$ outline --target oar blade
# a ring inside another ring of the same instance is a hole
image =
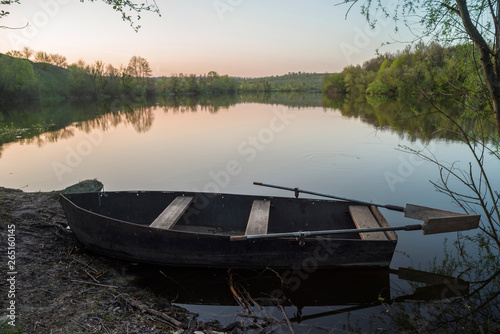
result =
[[[478,228],[481,215],[461,215],[459,216],[452,216],[444,217],[428,218],[423,225],[423,234],[427,235],[432,234],[463,231]]]
[[[468,285],[469,283],[457,277],[455,277],[423,271],[410,268],[400,268],[392,273],[397,274],[398,278],[409,281],[423,283],[431,285],[438,285],[451,283],[453,282],[457,284],[464,285]]]
[[[405,217],[410,218],[416,219],[424,221],[430,218],[446,217],[455,216],[461,216],[465,214],[463,214],[454,212],[438,209],[427,207],[411,204],[406,204],[404,211]]]

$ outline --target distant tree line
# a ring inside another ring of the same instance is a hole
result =
[[[98,61],[92,64],[88,64],[81,60],[69,65],[65,56],[35,50],[26,47],[19,51],[10,51],[5,55],[0,54],[0,102],[7,102],[29,100],[97,99],[116,98],[134,99],[154,96],[207,95],[233,94],[239,92],[305,91],[312,90],[318,90],[321,86],[322,74],[292,73],[280,76],[246,79],[231,77],[212,71],[204,75],[186,74],[174,74],[168,77],[153,78],[149,62],[144,58],[137,56],[133,56],[127,65],[118,67]]]
[[[273,83],[268,79],[262,79],[260,80],[253,79],[249,80],[245,80],[241,82],[241,90],[247,92],[281,92],[300,91],[313,90],[308,87],[303,81],[289,82],[282,84]]]
[[[240,85],[241,92],[272,92],[313,91],[321,90],[321,80],[325,74],[309,73],[301,72],[290,72],[285,75],[250,79],[243,79]]]
[[[35,52],[27,47],[20,51],[11,51],[6,55],[0,55],[0,102],[10,102],[14,101],[48,99],[52,100],[71,99],[99,99],[111,97],[128,97],[132,98],[148,96],[155,94],[156,88],[155,82],[150,78],[152,73],[149,63],[142,57],[133,56],[127,65],[116,69],[112,64],[106,65],[101,61],[97,61],[93,64],[86,64],[82,59],[73,64],[68,65],[65,57],[57,54],[49,54],[43,51]]]
[[[239,84],[236,79],[227,75],[220,75],[214,71],[210,71],[208,74],[198,76],[194,74],[175,74],[169,77],[162,77],[156,80],[156,85],[158,92],[162,95],[209,95],[232,94],[236,93],[239,89]]]
[[[114,97],[125,97],[134,98],[154,95],[155,91],[155,82],[150,78],[152,72],[149,63],[143,57],[133,56],[130,60],[127,66],[121,66],[117,68],[110,64],[106,65],[101,61],[97,61],[93,64],[88,65],[82,60],[68,66],[68,92],[69,96],[83,99],[87,98],[100,99]]]
[[[469,44],[444,47],[437,43],[425,44],[421,42],[413,46],[408,46],[402,51],[394,53],[387,53],[371,59],[360,65],[345,67],[342,72],[324,76],[323,89],[328,95],[333,96],[340,94],[361,95],[385,95],[402,97],[422,91],[430,95],[444,94],[468,98],[475,101],[481,100],[481,95],[484,91],[484,84],[478,76],[478,69],[471,60],[470,54],[474,52],[473,46]]]
[[[20,51],[10,51],[5,55],[0,55],[0,102],[6,102],[24,100],[47,99],[92,99],[119,98],[140,98],[161,95],[168,96],[177,95],[232,94],[239,90],[239,81],[226,75],[220,75],[213,71],[205,75],[183,74],[175,74],[170,77],[152,78],[152,72],[149,62],[144,58],[137,56],[133,56],[127,65],[118,67],[98,61],[92,64],[87,64],[82,60],[69,65],[65,57],[57,54],[51,54],[41,51],[37,52],[27,47]]]

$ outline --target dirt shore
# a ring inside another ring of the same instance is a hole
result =
[[[216,323],[202,323],[197,320],[197,315],[171,304],[170,300],[157,294],[153,291],[133,284],[127,276],[120,273],[114,261],[86,251],[67,227],[66,219],[58,200],[59,192],[50,192],[26,193],[19,190],[0,188],[0,220],[2,257],[3,261],[0,287],[3,298],[0,326],[0,333],[144,333],[187,332],[202,331],[206,332],[229,331]]]

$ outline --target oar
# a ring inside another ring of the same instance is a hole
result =
[[[422,220],[430,218],[447,217],[464,217],[468,217],[467,215],[459,213],[426,207],[410,204],[408,204],[404,207],[388,204],[383,204],[372,202],[348,198],[340,196],[319,193],[300,189],[267,184],[259,182],[254,182],[254,185],[262,186],[285,190],[293,191],[297,198],[299,193],[309,194],[323,197],[336,199],[344,201],[349,201],[367,205],[371,205],[384,208],[395,211],[404,212],[405,217]]]
[[[294,237],[298,238],[312,236],[330,235],[348,233],[364,233],[390,231],[406,231],[423,230],[423,235],[463,231],[477,228],[479,223],[479,216],[464,216],[469,219],[454,220],[457,217],[434,218],[427,219],[424,224],[415,224],[396,227],[365,228],[355,229],[319,230],[321,231],[303,231],[293,232],[275,233],[251,235],[231,236],[229,241],[240,241],[250,239],[264,239],[273,238]]]

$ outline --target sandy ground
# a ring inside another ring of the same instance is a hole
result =
[[[223,328],[217,323],[202,323],[197,320],[197,315],[171,304],[169,300],[144,287],[139,287],[131,283],[126,275],[121,274],[111,260],[86,251],[67,228],[67,222],[57,198],[60,193],[27,193],[17,190],[0,188],[0,222],[2,258],[2,267],[0,288],[2,298],[1,333],[142,333],[188,332],[201,331],[207,332],[229,331],[229,328]]]

